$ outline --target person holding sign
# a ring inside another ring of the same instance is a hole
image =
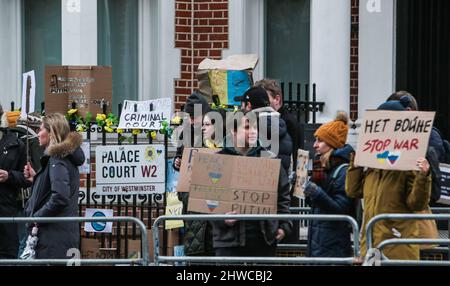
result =
[[[185,254],[188,256],[210,256],[214,255],[214,251],[212,243],[212,225],[207,221],[185,221],[185,232],[183,240]],[[224,109],[219,109],[215,110],[212,110],[205,115],[203,119],[202,134],[203,132],[203,147],[210,149],[217,149],[218,152],[223,145],[222,139],[225,135],[225,121],[226,113]],[[189,192],[178,192],[178,198],[183,204],[183,214],[188,213]]]
[[[279,221],[275,220],[267,221],[238,221],[230,219],[231,220],[213,222],[213,243],[215,250],[216,256],[275,256],[277,243],[290,233],[292,228],[292,223],[289,221]],[[245,113],[240,111],[236,113],[234,118],[228,122],[228,126],[227,130],[231,130],[231,135],[225,139],[225,147],[219,154],[235,156],[260,157],[264,156],[275,159],[276,155],[262,148],[258,142],[257,116],[252,112]],[[280,173],[278,183],[277,206],[277,213],[282,214],[289,214],[290,195],[288,178],[284,169],[280,167]],[[230,212],[229,214],[236,214],[236,212]]]
[[[70,132],[69,123],[62,114],[57,113],[44,116],[38,135],[40,144],[45,150],[44,155],[41,160],[42,168],[36,173],[29,163],[24,169],[24,176],[33,183],[32,194],[26,205],[26,215],[32,217],[73,217],[78,216],[78,205],[79,185],[80,181],[78,167],[82,165],[85,159],[84,154],[80,146],[82,142],[82,136],[75,132]],[[79,249],[79,226],[77,222],[38,224],[38,242],[36,250],[36,259],[61,259],[68,258],[67,251],[72,248]]]
[[[345,190],[346,171],[350,160],[350,154],[354,151],[352,147],[346,144],[348,129],[348,115],[343,111],[339,112],[335,120],[321,126],[315,133],[316,140],[313,146],[319,158],[314,163],[312,179],[306,184],[304,193],[307,201],[311,206],[312,210],[311,214],[329,214],[352,215],[354,211],[354,200],[347,197]],[[309,225],[308,234],[308,242],[307,255],[311,257],[352,257],[351,228],[346,222],[316,221],[311,221]]]
[[[18,213],[17,201],[20,188],[25,188],[31,185],[26,179],[22,171],[26,163],[26,150],[25,145],[10,128],[1,127],[0,132],[0,217],[15,217]],[[17,258],[19,242],[18,233],[18,228],[16,224],[3,224],[0,224],[0,259],[13,259]],[[0,117],[3,117],[3,107],[0,104]]]
[[[365,231],[367,222],[376,215],[388,213],[402,213],[409,214],[425,210],[429,203],[431,192],[431,181],[430,166],[428,162],[425,158],[417,158],[415,166],[411,166],[412,168],[416,167],[417,171],[403,171],[384,169],[369,168],[365,169],[354,164],[354,159],[353,155],[347,172],[346,191],[348,196],[356,199],[360,198],[364,198],[364,223],[361,229]],[[417,238],[419,234],[419,228],[416,220],[385,220],[377,223],[373,231],[373,245],[376,246],[383,241],[387,239],[400,238]],[[390,259],[398,259],[417,260],[420,258],[419,245],[392,245],[385,247],[383,253]],[[405,108],[400,101],[390,101],[382,104],[377,110],[405,111]],[[366,254],[367,250],[366,245],[366,232],[362,231],[361,252],[363,258]]]

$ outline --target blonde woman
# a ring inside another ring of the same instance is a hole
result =
[[[29,163],[24,170],[25,177],[33,183],[32,194],[27,203],[26,210],[27,216],[36,217],[65,217],[78,216],[79,171],[78,166],[82,165],[85,158],[80,146],[82,142],[81,134],[70,132],[69,124],[62,114],[56,113],[44,117],[38,135],[40,146],[45,149],[44,155],[41,159],[41,168],[36,174]],[[57,258],[61,259],[68,258],[67,251],[72,248],[79,248],[79,227],[77,222],[69,223],[63,223],[38,224],[38,244],[36,248],[36,259],[43,259]]]

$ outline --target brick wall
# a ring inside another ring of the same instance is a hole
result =
[[[175,47],[181,49],[181,69],[180,78],[174,80],[175,93],[174,94],[175,108],[179,110],[193,90],[198,87],[195,73],[199,64],[204,58],[220,59],[222,56],[222,50],[228,48],[228,0],[175,0]]]
[[[352,0],[351,3],[351,51],[350,74],[350,117],[354,122],[358,117],[358,73],[359,69],[358,65],[359,53],[359,10],[360,0]]]

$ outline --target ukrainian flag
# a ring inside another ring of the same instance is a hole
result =
[[[217,95],[219,99],[221,105],[225,105],[232,106],[236,105],[240,106],[240,102],[235,102],[234,99],[235,97],[243,95],[252,85],[252,81],[251,76],[248,72],[244,70],[240,71],[228,70],[209,70],[208,75],[213,93],[213,95]]]

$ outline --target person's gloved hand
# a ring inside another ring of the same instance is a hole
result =
[[[307,181],[304,192],[305,197],[309,197],[317,193],[318,186],[313,182],[309,181],[308,183]]]

